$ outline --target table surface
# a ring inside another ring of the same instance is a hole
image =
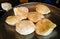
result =
[[[6,34],[7,34],[5,29],[3,25],[4,24],[1,24],[2,23],[0,19],[0,21],[0,39],[8,39],[6,38]]]

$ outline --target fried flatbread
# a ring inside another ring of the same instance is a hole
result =
[[[39,21],[36,23],[36,28],[35,32],[39,35],[41,35],[46,36],[50,34],[56,26],[56,24],[55,24],[48,19],[44,19]]]
[[[37,12],[29,12],[28,15],[28,19],[34,22],[38,22],[37,21],[42,19],[43,18],[45,17],[41,14]]]
[[[19,21],[16,25],[16,30],[19,34],[23,35],[27,35],[30,34],[35,31],[35,26],[33,22],[28,20],[22,20],[24,21]]]
[[[42,14],[46,14],[50,13],[50,9],[45,5],[41,4],[37,4],[39,5],[36,5],[36,10],[37,12]]]

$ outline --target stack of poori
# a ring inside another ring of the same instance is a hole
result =
[[[16,29],[16,33],[17,32],[22,35],[27,35],[33,33],[35,30],[35,33],[39,35],[46,36],[50,34],[54,29],[56,26],[56,24],[51,21],[47,18],[45,18],[44,14],[49,14],[51,12],[49,8],[45,5],[41,4],[37,4],[35,7],[35,11],[28,11],[30,10],[26,7],[20,6],[22,7],[16,7],[13,9],[14,13],[15,16],[8,16],[5,21],[7,24],[12,25],[16,27],[15,31]]]

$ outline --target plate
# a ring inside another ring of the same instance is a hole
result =
[[[25,6],[23,7],[28,7],[30,11],[34,11],[35,5],[39,4],[43,4],[47,6],[47,8],[48,6],[51,11],[50,14],[45,15],[45,17],[49,19],[56,24],[57,24],[57,26],[51,34],[47,36],[40,36],[38,35],[34,32],[28,35],[24,36],[19,34],[15,31],[15,27],[12,27],[12,26],[5,23],[6,18],[9,16],[14,15],[13,9],[10,10],[3,15],[1,19],[2,21],[2,23],[5,27],[7,33],[6,37],[9,39],[59,39],[60,37],[60,31],[59,33],[60,29],[60,9],[52,5],[47,4],[38,2],[29,2],[31,3],[27,3],[21,4],[17,6],[14,7],[16,7]]]

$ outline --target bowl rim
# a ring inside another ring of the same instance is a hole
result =
[[[16,7],[28,4],[34,4],[38,3],[41,4],[39,3],[46,5],[51,6],[59,10],[60,10],[59,8],[53,5],[41,2],[29,2],[27,3],[20,4],[16,6],[14,7]],[[14,8],[13,6],[12,10]]]

